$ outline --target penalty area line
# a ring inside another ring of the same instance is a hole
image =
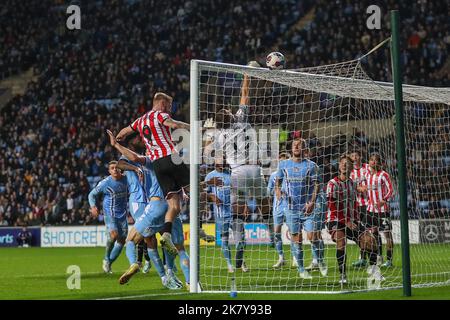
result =
[[[106,298],[94,299],[97,300],[112,300],[131,299],[148,297],[167,296],[185,295],[189,295],[190,293],[181,292],[179,293],[173,293],[149,294],[138,295],[128,296],[123,296]]]

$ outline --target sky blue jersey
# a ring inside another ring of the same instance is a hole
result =
[[[310,160],[304,159],[299,162],[295,162],[291,159],[280,162],[276,177],[284,181],[286,183],[285,188],[285,192],[287,196],[288,206],[288,210],[303,211],[307,202],[311,199],[314,190],[314,186],[318,181],[318,166]]]
[[[96,206],[96,201],[99,195],[103,195],[103,210],[104,214],[113,217],[117,218],[121,218],[126,215],[127,211],[128,197],[128,192],[127,179],[125,176],[118,180],[114,180],[110,175],[108,177],[100,181],[94,189],[90,192],[88,197],[90,206],[92,207]]]
[[[221,200],[222,204],[218,206],[214,203],[214,213],[216,218],[232,218],[231,201],[231,175],[228,171],[224,170],[223,172],[219,172],[215,170],[208,174],[205,178],[205,182],[210,180],[213,178],[220,178],[223,182],[223,187],[207,186],[206,191],[213,194]]]
[[[143,183],[140,182],[138,175],[133,171],[127,170],[123,171],[127,178],[129,197],[129,202],[147,203],[147,198],[145,192],[144,185],[146,185],[147,178],[143,166],[139,163],[128,160],[125,156],[121,156],[119,160],[123,160],[130,164],[142,169],[144,173],[144,179]]]
[[[282,194],[281,200],[277,200],[276,196],[275,195],[275,182],[277,174],[277,170],[271,174],[271,175],[269,179],[268,186],[267,185],[268,192],[272,197],[273,195],[273,212],[275,213],[279,213],[285,210],[287,206],[287,203],[285,194]],[[285,183],[283,183],[282,185],[282,189],[284,192],[285,188]]]
[[[149,157],[145,157],[145,163],[142,169],[143,169],[145,178],[145,188],[144,186],[145,192],[148,200],[149,202],[152,197],[158,197],[162,200],[166,199],[155,174],[152,162]]]

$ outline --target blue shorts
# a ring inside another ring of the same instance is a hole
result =
[[[307,232],[315,232],[320,231],[325,228],[325,224],[326,212],[327,210],[325,197],[321,194],[319,194],[316,200],[316,202],[314,210],[312,214],[307,216],[306,215],[306,220],[304,224],[304,230]]]
[[[128,234],[128,226],[127,217],[125,214],[123,217],[119,218],[112,217],[108,215],[104,215],[104,220],[107,231],[108,236],[111,231],[117,231],[119,239],[120,238],[126,238]]]
[[[274,226],[282,225],[285,219],[285,213],[287,209],[283,209],[279,210],[273,211],[273,216]]]
[[[183,227],[181,219],[177,217],[174,221],[172,227],[172,242],[176,245],[183,245],[184,243],[184,236]]]
[[[147,203],[141,202],[129,202],[129,210],[131,215],[135,221],[144,213]]]
[[[225,236],[225,238],[229,238],[229,235],[230,229],[232,226],[232,219],[231,217],[223,219],[224,218],[216,218],[216,232],[220,233],[222,240]]]
[[[167,202],[163,200],[155,200],[149,202],[146,207],[144,212],[136,221],[134,226],[137,232],[146,238],[151,236],[155,234],[162,229],[165,219],[165,215],[167,211],[168,207]]]
[[[301,232],[305,223],[307,219],[308,218],[304,216],[303,212],[288,209],[285,211],[286,215],[286,222],[288,229],[291,234],[297,234]]]

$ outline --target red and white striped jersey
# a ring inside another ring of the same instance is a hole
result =
[[[389,207],[387,201],[392,197],[393,193],[393,188],[389,174],[385,170],[381,170],[369,175],[367,182],[368,184],[368,188],[369,202],[367,207],[367,211],[375,213],[389,212]],[[383,206],[380,206],[379,203],[382,200],[386,202]]]
[[[363,163],[361,167],[357,168],[356,165],[352,172],[350,176],[350,177],[357,185],[358,186],[367,186],[367,181],[370,174],[370,169],[367,163]],[[358,192],[357,195],[357,202],[358,206],[367,206],[369,201],[367,192],[362,193]]]
[[[174,144],[172,140],[170,129],[169,127],[163,124],[164,121],[171,118],[168,113],[152,110],[137,119],[130,125],[132,129],[140,134],[142,140],[145,144],[149,156],[152,161],[168,156],[175,152],[176,152]]]
[[[356,189],[357,185],[353,180],[349,179],[345,181],[340,180],[339,177],[335,177],[328,182],[326,191],[327,199],[327,222],[332,222],[337,221],[341,223],[360,220],[357,209],[356,197],[357,191]]]

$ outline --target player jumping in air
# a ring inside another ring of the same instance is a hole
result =
[[[382,263],[382,242],[380,233],[383,232],[386,240],[387,261],[381,265],[384,267],[392,267],[393,251],[392,223],[391,221],[388,202],[393,194],[393,189],[391,180],[389,175],[386,171],[382,170],[380,154],[374,153],[370,155],[369,161],[370,173],[367,180],[369,202],[367,207],[368,217],[367,226],[375,228],[378,242],[379,256],[379,263]]]
[[[376,257],[377,247],[376,240],[372,233],[363,226],[359,219],[356,200],[357,194],[357,186],[355,182],[349,178],[353,167],[353,161],[347,156],[342,156],[339,161],[339,175],[332,179],[328,182],[326,194],[328,203],[327,220],[327,227],[332,239],[336,244],[336,257],[340,274],[339,284],[347,284],[346,267],[346,239],[351,240],[358,244],[361,249],[368,253],[370,266],[367,272],[379,281],[384,280],[376,263]]]
[[[225,155],[227,164],[231,167],[231,183],[232,189],[231,200],[233,212],[242,218],[248,213],[247,205],[247,201],[252,198],[256,200],[262,216],[267,218],[270,212],[270,205],[267,193],[265,180],[263,176],[261,167],[258,163],[258,148],[256,132],[247,121],[248,112],[250,79],[245,74],[241,89],[241,95],[239,109],[235,115],[229,109],[222,109],[217,112],[215,116],[216,128],[216,134],[213,141],[206,148],[214,150],[217,158]],[[235,268],[246,268],[244,261],[242,266],[238,265]]]
[[[168,271],[167,276],[164,271],[164,267],[156,249],[155,234],[163,230],[165,213],[168,208],[167,202],[164,200],[163,193],[153,170],[153,164],[148,157],[140,155],[118,143],[112,133],[108,130],[111,145],[119,151],[124,156],[131,161],[140,164],[145,171],[145,189],[147,200],[147,205],[143,213],[136,221],[134,228],[132,228],[128,236],[126,252],[130,262],[131,266],[122,276],[119,281],[122,284],[127,283],[132,276],[137,272],[138,267],[135,261],[135,244],[144,239],[148,246],[148,253],[154,264],[156,269],[162,280],[164,286],[174,289],[180,289],[182,284],[172,271],[173,269],[175,255],[168,253],[167,256]],[[177,217],[174,221],[173,226],[173,240],[180,256],[180,266],[186,279],[186,283],[189,283],[189,258],[184,248],[184,237],[181,220]],[[174,288],[173,285],[173,280],[178,285]]]
[[[129,197],[129,211],[134,221],[136,221],[143,213],[147,204],[146,190],[149,189],[148,183],[152,180],[147,178],[146,179],[148,170],[146,170],[138,163],[132,162],[123,156],[118,160],[117,168],[123,171],[127,178]],[[143,273],[148,273],[151,267],[150,258],[147,251],[147,246],[144,240],[138,244],[138,254],[137,263],[141,267],[143,255],[145,258],[145,264],[142,270]],[[136,149],[135,140],[132,140],[128,145],[131,151]],[[144,174],[143,176],[139,177],[136,173],[136,167],[140,168]]]
[[[108,165],[108,169],[110,176],[100,181],[96,187],[90,192],[88,196],[91,214],[95,219],[99,214],[99,210],[96,204],[98,196],[103,195],[103,205],[104,219],[107,230],[107,238],[105,256],[103,262],[103,269],[105,273],[112,273],[111,268],[112,263],[117,259],[121,252],[124,245],[128,230],[127,215],[127,204],[128,194],[127,179],[117,167],[117,161],[111,161]]]
[[[165,222],[160,242],[163,248],[173,255],[178,254],[171,238],[172,226],[173,221],[179,214],[181,210],[180,201],[182,194],[189,192],[189,170],[185,163],[175,164],[172,160],[172,155],[178,152],[172,139],[171,134],[171,129],[184,129],[189,130],[189,124],[171,119],[170,115],[173,98],[163,92],[159,92],[154,95],[152,110],[137,119],[130,125],[122,129],[117,136],[117,141],[121,141],[127,136],[134,132],[138,132],[146,146],[149,158],[153,163],[154,170],[157,178],[168,204],[168,210],[165,216]]]
[[[281,199],[284,192],[287,199],[286,221],[291,237],[291,243],[292,253],[297,261],[299,276],[304,279],[311,279],[312,277],[304,267],[302,244],[302,230],[309,215],[313,213],[319,188],[318,175],[318,165],[305,157],[306,143],[305,139],[296,138],[292,144],[292,155],[291,159],[280,162],[277,173],[277,177],[275,185],[275,193],[277,200]]]

